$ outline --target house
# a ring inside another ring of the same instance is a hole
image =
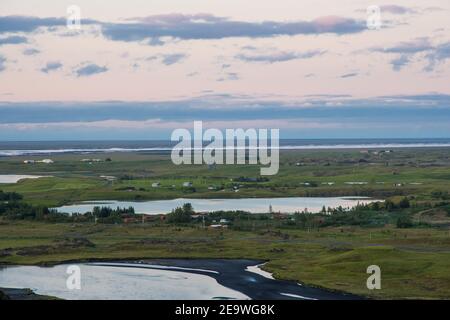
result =
[[[219,223],[222,224],[229,224],[229,221],[226,219],[220,219]]]
[[[105,179],[109,181],[113,181],[117,179],[117,178],[113,176],[109,176],[104,175],[100,176],[100,178]]]
[[[161,187],[160,186],[160,182],[154,182],[156,183],[152,183],[152,187],[155,188]]]
[[[184,187],[192,187],[193,186],[192,182],[185,182],[181,185]]]
[[[212,224],[214,225],[210,225],[209,228],[216,229],[227,228],[228,226],[220,224]]]
[[[54,163],[54,161],[50,159],[44,159],[38,162],[40,162],[46,164],[50,164]]]
[[[139,222],[138,221],[135,217],[124,217],[123,219],[123,223],[127,224]]]
[[[290,216],[289,214],[278,212],[274,212],[273,211],[272,216],[273,219],[282,220],[288,219]]]
[[[141,216],[141,222],[143,223],[148,222],[152,222],[156,221],[161,220],[161,216],[159,215],[143,214]]]

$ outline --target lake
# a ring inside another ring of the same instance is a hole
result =
[[[183,198],[170,200],[146,201],[135,202],[129,201],[96,201],[84,202],[79,204],[63,206],[56,209],[60,212],[72,213],[82,213],[91,212],[95,206],[104,206],[113,208],[120,207],[134,207],[136,213],[145,214],[165,214],[171,212],[172,209],[179,207],[186,203],[191,203],[196,212],[209,212],[222,210],[227,211],[240,210],[255,213],[268,213],[271,205],[273,212],[294,213],[307,209],[309,212],[314,213],[321,211],[323,206],[334,208],[341,206],[344,208],[350,208],[355,206],[359,203],[364,204],[378,200],[362,197],[290,197],[288,198],[253,198],[231,199],[187,199]]]

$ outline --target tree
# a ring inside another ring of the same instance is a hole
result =
[[[23,196],[15,192],[3,192],[1,189],[0,192],[0,201],[17,201],[22,200]]]
[[[187,212],[184,211],[183,208],[177,207],[179,208],[173,209],[171,213],[168,214],[167,219],[168,217],[168,222],[173,223],[187,223],[191,221],[191,215]]]
[[[193,207],[192,207],[191,203],[185,203],[182,208],[185,213],[191,215],[194,213]]]
[[[396,224],[397,228],[409,228],[413,226],[413,224],[411,218],[407,216],[402,216],[398,218]]]
[[[172,211],[172,212],[168,214],[168,221],[171,223],[187,223],[191,221],[191,216],[195,213],[191,204],[189,203],[185,203],[181,208],[179,207],[173,210]]]
[[[93,209],[93,214],[95,217],[99,217],[100,215],[100,208],[99,206],[95,206]]]
[[[372,210],[377,211],[381,210],[380,209],[380,207],[379,202],[375,202],[371,204]]]
[[[394,209],[395,209],[395,204],[389,199],[388,198],[385,202],[385,206],[386,210],[391,211]]]
[[[399,203],[399,207],[405,209],[405,208],[409,208],[410,207],[410,203],[407,197],[404,197]]]

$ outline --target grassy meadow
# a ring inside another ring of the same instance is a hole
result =
[[[55,223],[26,220],[10,220],[0,217],[0,264],[49,264],[67,261],[87,261],[99,259],[184,258],[250,258],[266,260],[265,269],[281,279],[293,280],[310,285],[384,299],[450,299],[450,216],[445,202],[450,190],[450,153],[448,149],[400,149],[390,153],[362,152],[358,150],[282,151],[279,175],[268,177],[268,181],[254,181],[259,175],[259,166],[174,166],[168,154],[120,153],[85,155],[68,154],[53,156],[54,164],[24,164],[23,160],[43,157],[16,157],[0,158],[0,174],[32,174],[50,176],[45,178],[22,180],[15,184],[0,184],[0,190],[22,194],[24,202],[35,205],[57,206],[87,200],[136,200],[186,198],[277,197],[300,196],[368,196],[395,201],[404,197],[410,199],[412,207],[409,211],[383,212],[384,225],[369,226],[360,224],[306,228],[302,228],[283,221],[269,220],[250,222],[244,226],[218,230],[202,227],[201,223],[173,224],[161,221],[129,224]],[[366,289],[366,267],[374,264],[380,266],[382,271],[382,290]],[[407,228],[400,228],[394,224],[398,214],[408,214],[414,224]],[[102,159],[111,158],[108,162],[80,162],[85,157]],[[192,188],[181,187],[186,180],[194,183]],[[115,176],[113,182],[101,176]],[[154,182],[161,182],[158,188],[151,187]],[[427,203],[427,209],[421,209],[422,203]]]
[[[408,195],[412,194],[425,197],[434,190],[450,190],[450,162],[448,149],[403,149],[387,154],[362,153],[358,150],[320,151],[283,151],[280,156],[280,169],[277,175],[268,177],[268,181],[254,182],[235,181],[238,177],[255,178],[259,176],[259,165],[222,165],[211,168],[206,165],[187,165],[177,166],[172,163],[168,154],[125,153],[78,155],[69,154],[53,156],[54,164],[23,164],[26,159],[40,159],[43,157],[16,157],[0,158],[0,174],[32,174],[52,176],[35,180],[23,180],[16,184],[1,184],[0,189],[9,192],[15,191],[22,194],[29,203],[54,206],[88,200],[145,200],[170,199],[182,197],[191,198],[283,197],[290,196],[369,196],[380,198],[397,195]],[[105,159],[110,158],[110,162],[87,163],[79,161],[85,157]],[[193,182],[193,188],[182,188],[182,182]],[[114,176],[117,180],[109,181],[101,176]],[[160,187],[156,188],[151,187],[154,182],[160,182]],[[352,185],[351,182],[364,182],[364,185]],[[239,187],[239,192],[234,192],[233,187]]]
[[[249,231],[201,229],[200,225],[183,227],[164,224],[108,225],[80,224],[53,224],[37,222],[2,222],[0,226],[0,264],[51,264],[65,261],[156,258],[248,258],[268,260],[263,269],[274,273],[275,278],[291,280],[314,286],[353,293],[375,298],[392,299],[448,299],[450,295],[450,277],[447,270],[450,265],[450,234],[448,230],[436,229],[397,229],[391,226],[372,229],[356,227],[328,228],[312,231],[272,228],[259,228]],[[366,267],[374,264],[380,266],[382,271],[382,290],[368,290],[366,286]]]

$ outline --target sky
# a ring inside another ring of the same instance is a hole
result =
[[[175,128],[192,128],[194,121],[204,121],[204,127],[220,128],[279,128],[281,138],[405,138],[450,137],[450,2],[446,0],[340,0],[263,0],[253,1],[231,0],[70,0],[1,0],[0,5],[0,140],[29,140],[168,139]],[[80,10],[80,29],[67,27],[68,8],[73,5]],[[379,8],[379,20],[370,9],[373,4]],[[373,21],[380,21],[379,28],[373,28]]]

